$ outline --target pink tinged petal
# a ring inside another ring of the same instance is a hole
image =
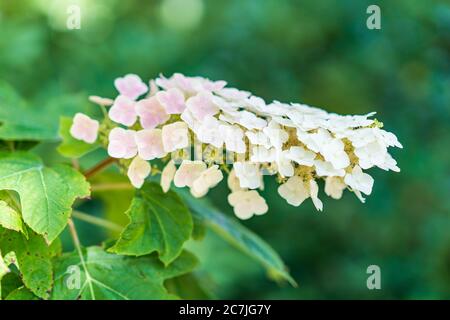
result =
[[[213,95],[209,92],[201,92],[194,96],[188,99],[186,103],[187,107],[198,120],[202,121],[206,117],[213,116],[219,112],[219,108],[213,103]]]
[[[133,159],[133,160],[129,166],[127,174],[130,180],[130,181],[135,188],[141,188],[144,183],[145,180],[149,175],[151,171],[151,167],[149,163],[138,156]]]
[[[184,111],[186,107],[185,102],[185,98],[183,94],[178,88],[172,88],[166,91],[161,91],[156,94],[156,96],[161,105],[163,106],[168,114],[179,114]]]
[[[162,138],[164,150],[166,152],[172,152],[176,150],[185,148],[189,146],[189,134],[187,125],[183,122],[179,121],[168,125],[165,125],[162,129]]]
[[[219,95],[227,99],[232,100],[244,100],[248,98],[251,94],[250,92],[244,91],[239,90],[234,88],[224,88],[218,92]]]
[[[137,154],[137,148],[135,140],[135,131],[131,130],[127,130],[120,128],[115,128],[110,131],[109,138],[108,153],[111,157],[116,158],[123,158],[127,159],[132,158]]]
[[[121,78],[117,78],[114,83],[116,88],[120,94],[126,96],[135,101],[138,97],[147,92],[148,89],[146,84],[142,81],[140,77],[134,74],[129,74]]]
[[[154,96],[155,95],[160,91],[157,85],[155,80],[150,80],[149,83],[149,90],[148,97]]]
[[[175,175],[176,171],[176,167],[173,160],[170,160],[164,168],[161,174],[161,179],[160,184],[162,189],[165,194],[169,191],[170,187]]]
[[[174,82],[177,87],[184,91],[191,92],[193,92],[194,91],[193,80],[192,78],[187,77],[182,74],[178,73],[175,73],[172,78]]]
[[[81,113],[77,113],[74,118],[70,131],[71,134],[75,139],[83,141],[90,144],[94,143],[97,139],[99,126],[99,122]]]
[[[147,99],[144,99],[137,102],[135,107],[136,111],[140,118],[140,122],[143,128],[148,129],[152,129],[161,124],[165,123],[170,117],[166,112],[163,106],[157,100],[156,95]]]
[[[179,188],[187,186],[192,188],[193,183],[196,179],[200,177],[201,173],[206,170],[206,164],[201,161],[196,161],[184,160],[176,172],[174,178],[174,185]]]
[[[137,118],[135,107],[135,101],[123,95],[119,95],[115,100],[113,106],[109,109],[109,115],[110,119],[117,123],[122,124],[126,126],[132,126],[136,122]]]
[[[89,96],[89,101],[90,101],[97,104],[101,106],[109,106],[113,104],[114,102],[114,100],[107,98],[105,98],[97,96],[93,95],[95,96]]]
[[[167,154],[164,151],[162,140],[162,129],[146,129],[136,132],[135,138],[138,150],[138,153],[141,158],[145,160],[151,160],[157,158],[162,158]]]

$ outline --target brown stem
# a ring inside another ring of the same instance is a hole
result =
[[[85,175],[86,178],[89,178],[93,176],[101,171],[110,165],[117,161],[117,159],[109,157],[108,158],[102,161],[90,169],[86,171],[84,175]]]
[[[131,190],[135,188],[129,183],[103,183],[101,184],[95,184],[91,185],[91,191],[94,192],[99,192],[117,190]]]
[[[79,238],[74,224],[72,219],[69,219],[68,222],[69,230],[75,247],[79,254],[82,256],[81,248],[81,244]]]

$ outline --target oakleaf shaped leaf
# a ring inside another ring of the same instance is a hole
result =
[[[6,202],[2,200],[0,200],[0,226],[5,227],[3,228],[10,229],[16,231],[22,232],[23,230],[23,226],[22,219],[19,213]]]
[[[16,289],[11,292],[6,296],[5,300],[39,300],[39,298],[35,295],[28,289],[25,287],[23,286]]]
[[[71,206],[77,197],[85,197],[90,194],[89,185],[81,174],[68,166],[62,165],[51,168],[45,167],[41,160],[36,156],[29,153],[21,152],[9,154],[0,154],[0,190],[14,190],[19,194],[21,205],[22,217],[26,224],[28,225],[36,232],[43,235],[50,244],[60,233],[66,225],[71,211]]]
[[[73,300],[77,299],[88,300],[127,300],[150,299],[173,299],[177,297],[169,293],[164,286],[164,281],[192,271],[197,264],[197,260],[191,253],[183,252],[170,266],[166,267],[160,262],[156,255],[141,257],[129,257],[108,253],[99,247],[90,247],[82,250],[82,256],[75,252],[58,257],[54,262],[55,278],[55,284],[51,295],[51,299]]]
[[[129,209],[126,213],[130,217],[130,222],[126,227],[116,243],[109,251],[119,254],[141,256],[157,251],[159,253],[159,257],[166,265],[170,263],[181,253],[183,245],[191,236],[193,228],[192,216],[188,209],[175,192],[171,191],[164,193],[159,185],[152,183],[146,183],[136,194]]]
[[[267,270],[269,275],[277,279],[283,279],[288,281],[295,287],[296,283],[287,270],[286,266],[276,251],[260,237],[237,221],[235,218],[229,217],[216,208],[205,198],[199,199],[195,199],[186,192],[180,191],[179,193],[191,209],[194,216],[204,222],[205,225],[231,244],[263,265]]]
[[[21,274],[23,282],[27,288],[31,290],[36,295],[42,298],[47,298],[53,282],[53,276],[51,258],[60,253],[61,249],[60,242],[56,241],[49,247],[42,237],[30,231],[28,240],[23,234],[10,230],[0,228],[0,250],[4,255],[13,253],[15,257],[14,262]]]
[[[59,153],[66,157],[71,158],[79,158],[86,154],[95,150],[100,146],[98,143],[89,144],[83,141],[78,140],[72,137],[70,133],[70,129],[73,122],[72,118],[65,117],[61,117],[60,122],[59,136],[62,138],[62,141],[58,148]]]

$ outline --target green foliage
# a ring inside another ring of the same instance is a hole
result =
[[[166,268],[155,255],[140,257],[126,257],[108,253],[97,247],[90,247],[83,251],[82,256],[75,252],[58,257],[55,262],[55,286],[52,292],[52,299],[58,299],[73,300],[77,299],[90,300],[99,300],[112,299],[116,300],[159,299],[175,299],[176,297],[168,292],[163,284],[164,281],[192,271],[197,262],[194,256],[188,252],[184,252]],[[67,271],[70,266],[78,266],[81,270],[81,285],[79,289],[70,287],[65,284],[68,279]]]
[[[0,228],[0,248],[2,253],[15,255],[12,260],[20,272],[23,281],[27,288],[33,292],[37,296],[43,298],[48,298],[48,292],[52,289],[53,280],[53,276],[51,258],[60,253],[61,248],[59,241],[55,241],[51,246],[48,246],[42,237],[32,232],[28,232],[28,239],[22,234],[15,231]]]
[[[160,186],[153,183],[147,183],[141,189],[137,191],[136,195],[131,204],[130,209],[125,213],[130,217],[130,222],[122,233],[116,244],[109,251],[121,254],[141,256],[157,251],[161,260],[167,265],[173,261],[181,252],[184,244],[191,236],[193,228],[192,216],[188,209],[176,194],[171,190],[165,195]]]
[[[45,166],[39,158],[29,153],[0,154],[0,190],[14,190],[19,194],[21,203],[23,220],[36,232],[44,236],[48,242],[52,242],[59,235],[66,225],[71,211],[71,207],[76,198],[81,197],[86,197],[90,194],[89,185],[85,180],[83,176],[69,167],[61,165],[50,168]]]
[[[57,150],[64,156],[70,158],[79,158],[88,153],[93,151],[99,147],[99,143],[89,144],[84,142],[76,139],[71,136],[70,132],[70,128],[72,125],[72,118],[65,117],[61,117],[60,122],[59,136],[61,137],[62,141]]]
[[[13,230],[23,232],[23,224],[22,219],[19,213],[6,201],[0,200],[0,226],[4,227],[4,228]],[[8,194],[0,191],[0,199],[10,198]]]
[[[39,300],[39,297],[38,297],[31,292],[30,290],[23,286],[16,289],[11,292],[6,296],[5,300]]]
[[[3,82],[0,82],[0,140],[19,141],[28,141],[55,140],[58,138],[58,123],[60,115],[73,115],[76,111],[80,111],[80,106],[86,103],[84,96],[64,96],[55,98],[38,107],[29,105],[11,86]]]
[[[44,162],[49,165],[63,160],[55,154],[53,141],[58,139],[58,122],[61,116],[71,117],[75,112],[92,113],[85,92],[111,98],[118,94],[112,85],[116,77],[132,72],[148,80],[162,73],[167,76],[175,72],[227,80],[230,85],[250,91],[267,100],[298,101],[325,108],[332,112],[362,114],[376,110],[408,149],[394,155],[403,171],[398,176],[374,172],[376,182],[373,193],[363,206],[347,194],[339,201],[324,198],[325,212],[317,215],[308,202],[298,208],[286,205],[272,183],[266,183],[263,195],[271,205],[266,215],[241,222],[277,250],[289,266],[290,273],[300,283],[300,287],[280,286],[267,280],[266,275],[232,247],[220,243],[220,260],[216,250],[194,253],[209,262],[202,265],[198,276],[217,292],[218,298],[239,299],[339,299],[348,298],[365,299],[450,298],[450,222],[448,218],[450,199],[444,195],[449,186],[448,171],[450,156],[447,146],[450,139],[450,87],[448,49],[450,30],[450,5],[444,1],[380,1],[382,30],[367,30],[365,13],[370,1],[357,1],[201,0],[203,7],[196,24],[187,29],[178,28],[187,20],[184,8],[170,11],[160,10],[165,0],[148,2],[148,10],[142,10],[142,1],[108,1],[106,10],[105,1],[84,1],[83,12],[94,12],[83,17],[83,29],[67,31],[63,17],[67,8],[52,10],[44,1],[0,1],[0,78],[8,80],[11,85],[0,84],[0,152],[26,150],[42,155]],[[133,190],[104,190],[92,192],[92,201],[79,201],[73,206],[90,214],[124,225]],[[18,271],[13,267],[1,280],[2,299],[15,291],[26,291]],[[75,220],[82,244],[89,245],[104,236],[116,236]],[[365,268],[372,263],[382,268],[383,286],[382,291],[367,290]],[[227,219],[232,214],[224,196],[226,186],[219,186],[208,196]],[[203,238],[205,224],[192,209],[194,223],[193,238],[211,242],[209,237]],[[109,179],[109,175],[121,176],[112,170],[89,181],[93,184],[123,183],[126,177]],[[82,169],[89,168],[101,158],[95,151],[78,159]],[[72,240],[63,233],[64,252],[72,250]],[[14,210],[22,216],[21,207],[0,196]],[[194,296],[175,289],[173,294],[188,298]],[[170,287],[179,277],[168,280]]]
[[[243,226],[236,219],[228,217],[217,209],[206,199],[195,199],[191,197],[186,193],[182,193],[185,200],[198,219],[231,244],[251,257],[255,259],[265,267],[270,275],[277,279],[281,279],[289,281],[292,285],[296,285],[295,281],[289,274],[285,265],[277,253],[264,241],[254,233]]]

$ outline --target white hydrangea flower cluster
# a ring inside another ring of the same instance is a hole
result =
[[[325,193],[335,199],[341,198],[344,190],[349,189],[364,203],[364,196],[371,193],[374,179],[363,171],[375,166],[385,170],[400,171],[396,162],[388,152],[388,148],[393,146],[402,148],[395,135],[382,129],[379,122],[370,118],[373,114],[350,116],[343,116],[305,105],[295,103],[287,104],[276,101],[269,103],[249,92],[227,87],[225,81],[213,81],[199,77],[187,77],[181,74],[175,74],[169,78],[161,76],[155,80],[151,80],[148,87],[138,76],[130,74],[114,81],[119,94],[114,101],[92,96],[92,101],[102,105],[112,105],[108,113],[111,120],[120,125],[110,130],[107,149],[111,157],[122,159],[133,159],[128,167],[128,176],[135,187],[140,188],[152,170],[148,161],[159,159],[166,163],[161,174],[161,186],[166,193],[172,182],[177,187],[189,187],[193,196],[202,197],[223,179],[222,170],[229,172],[228,185],[231,191],[228,200],[236,215],[242,219],[266,213],[268,209],[265,199],[257,192],[263,188],[263,175],[274,175],[280,183],[278,193],[291,205],[298,206],[310,197],[317,210],[323,210],[317,180],[325,180]],[[85,116],[76,115],[71,133],[76,138],[92,144],[99,125]],[[178,167],[172,156],[190,155],[192,147],[202,152],[200,159],[184,159]],[[147,93],[143,99],[137,99]]]

